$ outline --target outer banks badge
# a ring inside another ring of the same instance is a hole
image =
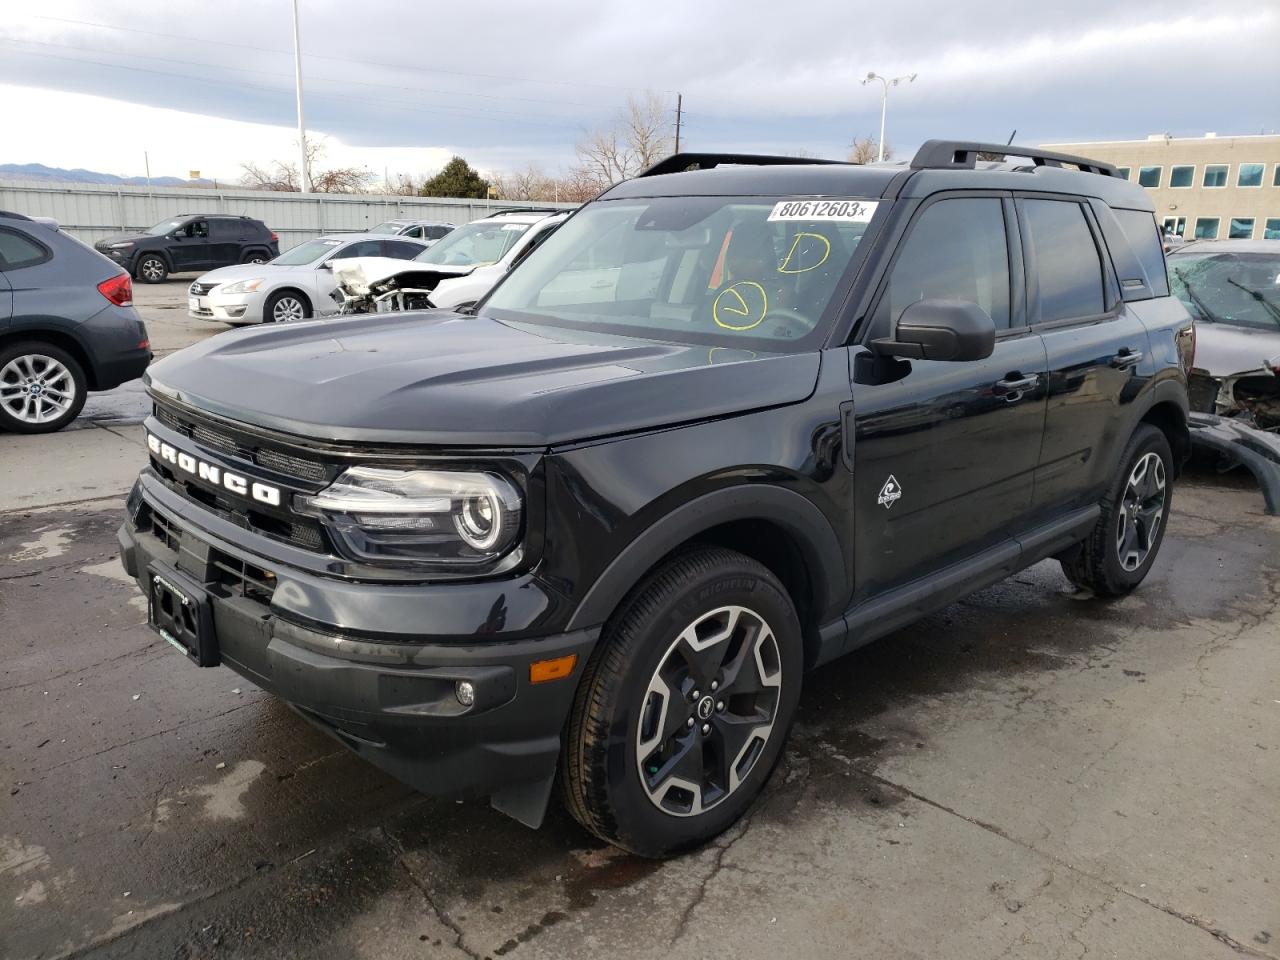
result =
[[[894,476],[890,475],[880,490],[877,500],[878,504],[882,505],[887,509],[891,508],[894,502],[901,498],[902,494],[902,488]]]

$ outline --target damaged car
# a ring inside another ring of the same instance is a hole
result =
[[[1259,478],[1271,513],[1280,510],[1280,240],[1225,240],[1187,243],[1167,257],[1171,288],[1197,320],[1195,363],[1189,378],[1191,408],[1193,412],[1192,437],[1198,447],[1219,453],[1228,465],[1244,464]]]
[[[337,287],[331,294],[342,315],[437,308],[464,310],[474,306],[522,259],[545,240],[570,214],[563,211],[536,209],[506,210],[455,229],[410,262],[379,257],[352,258],[335,264],[333,274]]]

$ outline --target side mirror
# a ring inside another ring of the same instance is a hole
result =
[[[333,260],[327,260],[318,265],[318,269],[333,271]]]
[[[912,304],[901,314],[893,338],[873,340],[870,346],[880,355],[903,358],[948,361],[971,361],[985,359],[993,354],[995,342],[995,326],[991,317],[977,305],[967,301],[943,299],[923,299]]]

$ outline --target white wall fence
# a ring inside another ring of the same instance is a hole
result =
[[[572,209],[574,204],[538,203],[373,195],[307,194],[234,189],[127,186],[31,181],[0,181],[0,209],[36,217],[53,217],[65,231],[88,244],[121,231],[141,230],[176,215],[196,213],[246,215],[260,220],[279,235],[281,251],[320,234],[363,231],[387,219],[406,217],[435,220],[461,225],[501,209],[532,206]]]

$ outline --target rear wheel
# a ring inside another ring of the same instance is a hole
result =
[[[1151,568],[1162,542],[1171,506],[1173,471],[1171,448],[1163,432],[1148,424],[1141,424],[1131,438],[1121,458],[1121,467],[1107,495],[1101,502],[1102,512],[1090,536],[1079,548],[1060,558],[1064,573],[1072,583],[1102,596],[1113,597],[1128,593],[1140,584]]]
[[[11,432],[30,434],[54,432],[66,426],[78,415],[85,402],[87,390],[86,377],[79,363],[67,352],[50,344],[38,342],[24,342],[0,351],[0,428]]]
[[[139,260],[135,268],[135,277],[145,283],[159,283],[168,278],[168,267],[163,257],[153,254],[145,254]]]
[[[303,295],[291,290],[285,290],[277,293],[268,298],[264,306],[264,321],[278,323],[296,322],[310,318],[312,314],[311,305]]]
[[[586,828],[607,841],[644,856],[665,856],[712,839],[739,819],[764,786],[781,754],[799,697],[803,659],[799,623],[789,597],[775,577],[757,561],[723,548],[702,548],[671,560],[641,585],[610,622],[577,691],[562,759],[561,781],[568,809]]]

